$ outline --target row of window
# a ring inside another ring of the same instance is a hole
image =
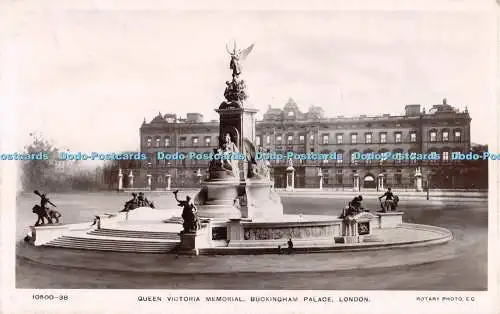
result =
[[[348,161],[344,158],[349,154],[346,155],[343,151],[336,151],[336,159],[326,159],[319,161],[320,163],[327,164],[331,163],[336,164],[342,164],[346,162],[356,165],[357,164],[388,164],[392,163],[399,164],[405,163],[416,164],[418,160],[414,159],[390,159],[384,160],[380,159],[378,160],[372,159],[364,160],[360,160],[359,157],[355,158],[354,151],[349,152],[351,157]],[[431,153],[440,156],[439,162],[440,161],[446,162],[451,161],[452,152],[448,151],[436,152],[438,151],[429,151],[429,155]],[[189,164],[194,165],[206,165],[210,161],[204,160],[192,160],[187,163],[185,159],[179,160],[180,166],[185,166]],[[172,163],[169,161],[163,160],[155,160],[156,166],[170,166]],[[277,160],[272,162],[278,164],[285,164],[288,162],[285,160]],[[307,161],[299,159],[300,160],[293,161],[297,164],[305,164]],[[399,153],[404,154],[403,150],[395,150],[394,153]],[[366,151],[362,154],[373,153],[370,151]],[[324,151],[323,154],[328,154],[331,152]],[[380,151],[377,153],[383,153],[388,151]],[[409,151],[408,154],[417,153]],[[152,164],[151,162],[147,163],[151,166]],[[313,161],[314,164],[318,161]],[[458,154],[462,152],[457,152]]]
[[[364,144],[370,144],[375,143],[373,140],[373,133],[369,132],[364,134]],[[378,138],[378,143],[382,144],[387,143],[387,132],[380,132]],[[394,132],[394,143],[402,143],[403,136],[402,132]],[[360,144],[357,133],[350,133],[350,144]],[[321,144],[326,145],[330,144],[330,134],[322,134],[321,140]],[[446,142],[450,141],[449,132],[444,130],[441,135],[441,141]],[[454,133],[454,141],[459,142],[462,140],[462,135],[460,130],[456,130]],[[344,144],[344,134],[336,134],[336,140],[335,144]],[[437,142],[437,131],[431,131],[429,134],[429,138],[431,142]],[[410,132],[409,141],[414,143],[417,142],[417,132]],[[294,135],[288,135],[286,139],[286,144],[294,144]],[[275,141],[276,144],[283,144],[283,139],[282,135],[277,135]],[[305,135],[299,135],[299,144],[305,144]],[[256,136],[256,145],[262,145],[261,136]],[[267,134],[265,144],[269,146],[271,138]],[[315,136],[311,134],[309,140],[312,145],[315,140]]]
[[[154,138],[154,146],[157,147],[169,147],[171,144],[170,137],[168,136],[164,137],[162,141],[162,138],[158,136]],[[212,146],[212,139],[210,136],[205,136],[203,142],[205,147],[206,146]],[[198,146],[200,143],[200,137],[192,137],[191,140],[191,144],[194,146]],[[149,147],[153,146],[153,140],[151,137],[147,137],[146,140],[146,146]],[[180,146],[186,146],[187,142],[187,137],[180,137]]]
[[[161,137],[157,136],[154,140],[155,147],[161,147],[159,146],[170,147],[170,137],[167,136],[163,138],[163,144]],[[265,135],[265,143],[262,142],[262,136],[256,136],[256,146],[265,145],[270,145],[271,141],[271,135]],[[370,144],[375,143],[373,140],[373,135],[370,131],[364,134],[364,144]],[[378,136],[378,143],[382,144],[387,143],[387,132],[381,132]],[[438,132],[434,130],[429,132],[429,138],[430,142],[438,142]],[[456,142],[461,142],[462,138],[462,134],[460,130],[455,130],[453,134],[453,140]],[[448,131],[441,132],[440,140],[443,142],[450,142],[450,135]],[[360,144],[357,133],[350,133],[350,144]],[[402,143],[402,132],[394,132],[394,143]],[[330,144],[330,134],[322,134],[322,139],[321,144],[326,145]],[[344,144],[344,134],[336,134],[336,140],[335,144]],[[205,136],[203,142],[204,146],[212,146],[212,138],[209,136]],[[417,132],[410,132],[409,141],[413,143],[417,142]],[[194,136],[196,137],[191,137],[191,144],[197,147],[200,143],[200,137]],[[286,138],[286,144],[294,145],[294,136],[289,134]],[[284,144],[282,135],[276,135],[275,142],[277,144]],[[187,142],[187,137],[180,137],[180,146],[186,146]],[[146,137],[146,146],[151,147],[153,143],[153,139],[150,137]],[[305,144],[305,135],[299,135],[299,144]],[[314,145],[315,135],[310,135],[309,142]]]

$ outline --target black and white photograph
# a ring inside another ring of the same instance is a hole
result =
[[[2,285],[11,292],[2,299],[3,312],[105,313],[162,312],[178,307],[188,312],[203,307],[223,312],[240,308],[249,312],[322,313],[393,313],[404,309],[424,313],[494,313],[499,310],[494,298],[498,297],[498,166],[500,151],[498,144],[498,6],[494,1],[473,5],[468,1],[444,1],[441,7],[346,7],[293,5],[290,9],[269,4],[215,7],[200,3],[191,7],[158,2],[136,3],[10,1],[2,5],[5,26],[0,44],[1,171]]]

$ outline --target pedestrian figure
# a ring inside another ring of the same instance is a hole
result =
[[[288,247],[288,254],[292,254],[293,252],[293,243],[291,238],[290,237],[287,243]]]

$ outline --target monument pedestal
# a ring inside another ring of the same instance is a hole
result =
[[[243,209],[247,212],[242,212],[242,217],[249,218],[266,218],[279,217],[283,216],[283,207],[280,199],[276,192],[272,190],[272,182],[266,178],[267,179],[246,179],[245,188],[247,203]]]
[[[241,187],[241,182],[234,180],[210,180],[202,183],[202,188],[195,198],[195,202],[197,203],[199,217],[206,218],[241,218],[242,216],[241,211],[235,206],[238,201],[244,187]]]
[[[402,218],[404,213],[402,212],[385,212],[387,213],[379,212],[381,213],[377,213],[378,219],[378,227],[383,229],[388,228],[395,228],[402,224],[403,223]]]
[[[373,224],[371,223],[378,217],[368,212],[362,212],[355,215],[346,217],[343,221],[342,227],[342,231],[343,239],[344,243],[360,243],[364,241],[364,236],[369,235],[372,233]]]
[[[199,255],[199,249],[204,248],[208,248],[209,244],[207,240],[207,234],[206,229],[202,229],[195,232],[181,232],[180,237],[181,242],[180,243],[178,253],[185,255]]]
[[[57,224],[45,224],[47,225],[33,226],[30,227],[31,231],[31,241],[35,246],[39,246],[56,239],[57,238],[61,237],[64,233],[68,231],[69,229],[67,225]]]

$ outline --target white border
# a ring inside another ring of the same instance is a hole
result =
[[[173,312],[251,312],[350,313],[399,313],[404,312],[427,313],[496,313],[500,311],[498,287],[500,282],[498,273],[499,223],[500,217],[498,213],[499,164],[495,161],[489,161],[489,193],[488,292],[388,291],[248,291],[146,290],[29,290],[15,289],[15,232],[14,228],[16,201],[16,188],[17,168],[6,162],[0,163],[0,209],[1,255],[2,313],[42,312],[65,313],[76,311],[83,313],[119,312],[124,313],[141,311],[145,313],[158,312],[162,313]],[[497,12],[497,38],[492,38],[492,53],[499,57],[498,47],[500,27],[500,15],[495,1],[465,0],[460,1],[416,0],[410,3],[399,0],[389,1],[329,1],[319,0],[297,1],[260,0],[248,1],[192,1],[188,3],[180,1],[134,1],[130,0],[112,1],[25,1],[4,3],[0,7],[0,23],[24,19],[27,9],[42,10],[181,10],[189,9],[208,10],[395,10],[444,10]],[[1,127],[0,142],[2,151],[16,151],[15,139],[10,132],[15,126],[17,116],[15,95],[16,72],[15,35],[14,30],[1,27],[8,30],[7,39],[0,43],[1,76],[9,79],[0,80],[0,110]],[[243,303],[229,302],[225,303],[187,302],[153,302],[140,304],[136,298],[143,295],[154,296],[199,296],[202,300],[206,296],[298,296],[300,300],[296,303]],[[371,299],[371,303],[306,303],[300,299],[304,296],[331,296],[335,300],[343,296],[366,296]],[[417,302],[418,296],[475,297],[475,302]],[[40,294],[49,293],[69,295],[70,302],[34,302],[31,297],[35,293]],[[499,151],[500,128],[499,123],[489,142],[491,151]],[[496,110],[497,123],[500,119],[498,86],[494,86],[497,106],[492,106],[492,112]],[[497,63],[497,76],[495,80],[500,76],[500,68]]]

